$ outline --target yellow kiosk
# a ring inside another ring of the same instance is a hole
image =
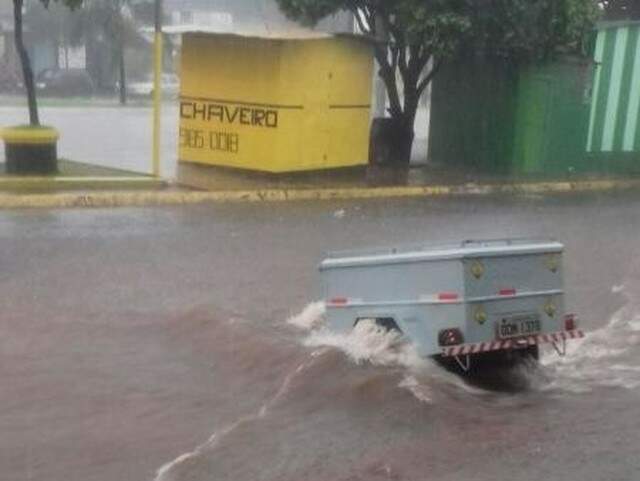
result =
[[[367,164],[373,55],[371,43],[363,37],[319,34],[282,38],[194,32],[184,34],[181,58],[181,72],[179,160],[183,163],[193,163],[277,173],[323,169],[362,165]]]

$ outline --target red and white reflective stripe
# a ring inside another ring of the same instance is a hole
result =
[[[451,302],[456,301],[459,299],[459,295],[455,292],[440,292],[442,293],[438,293],[437,298],[438,301]]]
[[[433,294],[428,294],[420,295],[418,299],[419,302],[434,304],[453,304],[460,303],[464,301],[460,294],[456,292],[452,291],[446,291]]]
[[[563,340],[580,338],[584,337],[584,332],[580,330],[573,330],[569,331],[562,331],[525,337],[514,339],[498,340],[454,346],[442,347],[442,356],[455,356],[480,353],[512,348],[513,347],[523,347],[527,345],[533,345],[554,342],[559,342]]]
[[[362,303],[362,299],[355,298],[339,297],[334,297],[326,301],[327,306],[332,307],[342,307],[347,306],[351,304],[355,304]]]
[[[327,304],[336,306],[341,305],[346,305],[348,302],[348,298],[344,297],[335,297],[328,300]]]

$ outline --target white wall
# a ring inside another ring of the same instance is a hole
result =
[[[431,85],[425,91],[420,101],[414,125],[414,130],[415,136],[412,150],[411,163],[416,165],[423,164],[427,162],[429,132]],[[383,82],[378,75],[378,64],[374,62],[374,66],[372,96],[372,107],[371,111],[372,117],[377,117],[388,116],[387,109],[389,105],[385,87]],[[400,87],[402,81],[398,80]],[[427,69],[431,68],[428,65]]]

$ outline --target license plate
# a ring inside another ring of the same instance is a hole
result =
[[[526,336],[536,334],[541,331],[541,320],[535,315],[522,315],[518,316],[514,316],[501,319],[497,325],[497,331],[498,337],[502,339]]]

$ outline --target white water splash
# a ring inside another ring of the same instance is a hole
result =
[[[328,346],[336,348],[344,352],[351,360],[357,364],[368,362],[374,365],[385,366],[402,366],[410,368],[421,368],[426,360],[422,359],[415,348],[400,332],[393,330],[388,330],[376,324],[374,320],[362,319],[350,333],[338,333],[322,328],[312,331],[309,336],[305,339],[304,344],[312,347]]]
[[[374,365],[389,366],[422,367],[425,361],[420,357],[412,344],[398,331],[388,330],[378,325],[372,320],[361,320],[350,333],[340,333],[329,330],[326,325],[325,305],[321,300],[307,305],[302,312],[289,318],[287,323],[308,331],[308,335],[303,341],[305,345],[313,347],[332,347],[341,350],[353,361],[357,364],[368,362]]]
[[[291,316],[287,321],[287,323],[301,329],[310,330],[323,326],[326,320],[325,315],[326,310],[324,301],[317,301],[308,304],[299,314]]]
[[[397,331],[389,331],[378,325],[372,320],[361,320],[350,333],[342,333],[329,330],[326,324],[325,307],[322,302],[312,302],[301,313],[287,320],[290,324],[308,331],[307,335],[303,340],[304,345],[312,347],[324,347],[337,349],[342,352],[355,364],[369,363],[376,366],[401,367],[406,369],[406,374],[399,384],[400,388],[407,389],[421,402],[432,403],[442,389],[451,389],[473,395],[485,395],[488,391],[469,385],[460,377],[438,366],[432,359],[421,357],[407,338]],[[319,354],[325,351],[314,351]]]
[[[552,352],[542,358],[541,363],[549,380],[541,389],[562,390],[578,393],[588,392],[597,387],[616,387],[628,389],[634,389],[640,386],[640,366],[638,362],[638,356],[633,354],[640,348],[640,296],[633,296],[626,292],[624,286],[615,286],[617,291],[624,293],[627,298],[627,303],[613,315],[608,324],[601,328],[586,332],[585,338],[568,342],[566,356],[561,357]]]
[[[625,288],[624,284],[619,284],[621,285],[613,285],[611,289],[611,292],[615,294],[615,293],[619,293],[623,292]]]
[[[567,342],[566,356],[562,357],[548,347],[543,352],[539,367],[522,366],[522,375],[530,379],[530,389],[541,391],[581,393],[588,392],[597,387],[618,387],[629,389],[640,387],[640,366],[631,354],[640,347],[640,302],[640,295],[631,297],[622,284],[614,289],[627,296],[628,302],[612,318],[606,326],[587,332],[587,338]],[[356,364],[365,363],[382,366],[399,366],[407,368],[408,372],[399,387],[407,389],[423,402],[433,402],[434,396],[433,386],[449,386],[473,395],[486,395],[487,391],[471,386],[459,377],[444,370],[429,359],[421,358],[414,347],[398,332],[388,331],[371,321],[361,321],[350,333],[339,333],[331,331],[326,327],[325,307],[322,302],[312,302],[299,314],[290,318],[289,323],[309,332],[303,343],[308,346],[324,346],[340,349]]]

